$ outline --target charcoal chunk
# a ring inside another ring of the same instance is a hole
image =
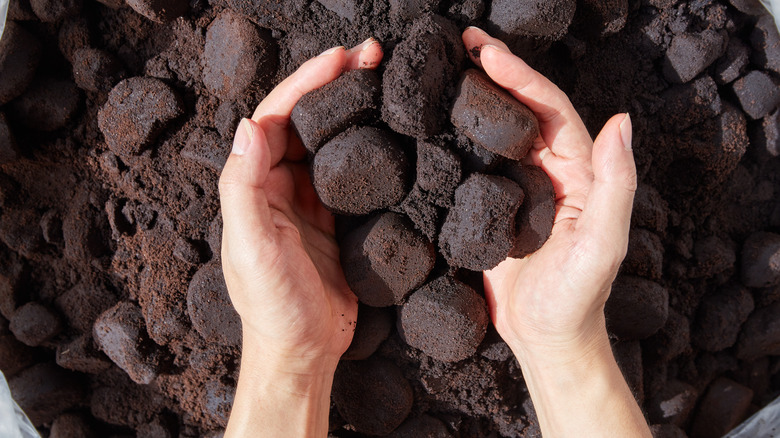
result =
[[[222,137],[215,132],[210,130],[200,128],[196,128],[188,136],[184,147],[181,151],[181,156],[186,159],[193,161],[219,172],[222,170],[229,154],[230,146]]]
[[[475,69],[468,69],[460,79],[451,115],[452,124],[478,145],[490,151],[511,159],[518,160],[527,154],[539,134],[539,124],[533,112],[494,83],[483,73]]]
[[[51,339],[62,331],[63,325],[58,315],[42,305],[36,302],[30,302],[17,309],[10,320],[10,329],[14,334],[18,340],[29,346],[37,346],[42,344]]]
[[[431,242],[435,242],[437,237],[438,233],[445,210],[433,203],[432,197],[425,194],[418,184],[416,183],[403,201],[397,206],[391,207],[391,211],[404,214],[412,221],[416,229],[423,233]]]
[[[347,236],[341,246],[341,262],[348,283],[361,302],[374,307],[381,307],[399,304],[409,292],[423,284],[433,268],[436,256],[434,247],[426,238],[416,231],[408,219],[395,213],[384,213],[358,228]]]
[[[107,145],[113,152],[121,157],[136,155],[146,149],[168,125],[172,121],[183,113],[183,104],[177,93],[170,87],[160,80],[142,77],[135,77],[121,81],[112,89],[104,106],[98,111],[98,124],[106,140]]]
[[[770,156],[775,157],[780,156],[780,108],[763,118],[760,124],[751,136],[751,143],[761,149],[765,150]]]
[[[630,230],[629,237],[629,243],[626,256],[621,267],[623,272],[655,280],[660,280],[663,273],[663,265],[664,247],[659,237],[655,234],[647,230],[635,228]]]
[[[239,346],[241,341],[241,320],[231,302],[220,265],[216,263],[209,263],[196,272],[190,283],[187,298],[187,309],[194,328],[207,341],[229,346]]]
[[[756,288],[774,286],[780,284],[780,235],[773,233],[760,231],[753,234],[748,237],[745,242],[742,249],[742,256],[741,273],[742,283],[747,286]]]
[[[660,116],[665,128],[675,132],[681,132],[692,126],[719,115],[722,110],[721,100],[716,83],[710,76],[704,75],[699,78],[686,84],[678,85],[665,92],[662,96],[666,101],[665,110]]]
[[[4,113],[0,112],[0,165],[15,161],[21,156],[14,137],[5,115]]]
[[[427,355],[442,361],[453,362],[462,360],[473,355],[484,338],[489,320],[486,302],[472,288],[450,277],[441,277],[427,284],[413,293],[401,309],[399,321],[399,333],[410,346],[420,349]]]
[[[26,92],[11,104],[14,120],[27,128],[44,131],[52,131],[62,128],[72,119],[78,108],[81,98],[80,94],[74,83],[68,80],[61,80],[49,77],[44,77],[33,82]]]
[[[291,123],[306,149],[311,153],[316,153],[323,144],[350,126],[369,123],[378,117],[379,111],[379,95],[381,88],[379,77],[372,69],[357,69],[345,73],[335,80],[318,89],[312,91],[303,96],[294,107],[291,116]]]
[[[729,41],[725,55],[720,59],[716,65],[714,75],[715,81],[720,84],[726,84],[732,82],[741,76],[749,61],[750,49],[738,38],[732,36]]]
[[[3,334],[0,337],[0,371],[8,378],[27,368],[34,363],[34,350],[18,341],[13,335]]]
[[[668,222],[669,208],[667,203],[653,186],[644,183],[640,183],[635,194],[631,222],[632,226],[644,228],[654,231],[661,235],[665,234]]]
[[[149,384],[156,378],[159,370],[160,355],[156,347],[147,335],[141,310],[137,305],[123,300],[101,314],[95,322],[92,335],[102,351],[116,364],[135,382],[141,384]]]
[[[736,347],[736,357],[742,360],[751,361],[767,355],[780,355],[780,317],[780,300],[768,306],[756,310],[751,314],[743,325]]]
[[[672,83],[684,83],[692,80],[723,54],[724,48],[724,39],[720,34],[712,30],[706,30],[700,33],[688,33],[677,35],[673,38],[669,48],[666,53],[663,69],[664,76]]]
[[[764,69],[780,74],[780,35],[776,26],[775,21],[771,15],[764,14],[758,21],[750,36],[750,42],[754,49],[751,55],[754,63]]]
[[[341,134],[323,146],[315,156],[312,164],[313,184],[318,195],[325,207],[335,213],[349,215],[361,215],[399,203],[407,193],[412,173],[411,165],[403,150],[392,135],[388,132],[377,128],[361,127]]]
[[[35,36],[19,25],[12,21],[8,21],[5,26],[0,44],[0,75],[3,79],[0,83],[0,105],[6,104],[23,93],[33,80],[33,76],[41,59],[41,45]]]
[[[126,0],[127,5],[141,15],[152,21],[159,23],[166,23],[186,13],[189,8],[189,2],[186,0]]]
[[[55,302],[58,309],[65,317],[68,325],[82,332],[90,333],[94,322],[101,313],[116,303],[116,298],[112,292],[108,290],[103,286],[86,282],[82,282],[72,288],[67,290],[58,297]]]
[[[84,373],[95,374],[101,373],[111,367],[113,363],[98,348],[91,335],[87,334],[78,337],[70,342],[58,345],[56,352],[56,363],[63,368]]]
[[[208,91],[224,100],[230,100],[242,97],[255,86],[262,84],[274,74],[277,62],[277,49],[269,33],[260,31],[255,25],[246,19],[230,11],[226,11],[220,14],[208,27],[202,61],[203,67],[203,81]]]
[[[360,433],[372,435],[387,435],[399,426],[410,413],[413,402],[413,392],[409,383],[395,364],[387,360],[374,357],[365,361],[341,361],[336,371],[333,384],[333,399],[340,415]]]
[[[77,15],[80,11],[82,7],[82,0],[30,0],[30,5],[34,13],[42,22],[49,23],[55,23],[65,18]]]
[[[478,271],[491,269],[507,258],[514,244],[514,218],[520,205],[523,201],[523,190],[515,183],[507,178],[482,174],[472,174],[456,189],[455,204],[449,211],[439,235],[439,248],[450,265]]]
[[[519,36],[541,38],[556,40],[561,38],[566,32],[573,19],[577,4],[577,0],[531,0],[520,3],[510,0],[492,0],[487,19],[489,32],[503,38],[510,36]]]
[[[725,377],[721,377],[711,383],[701,402],[698,410],[693,420],[693,424],[690,435],[695,438],[702,437],[721,437],[729,432],[747,417],[753,396],[753,391],[746,387]]]
[[[361,10],[361,3],[357,0],[316,0],[327,9],[344,19],[353,22],[360,16]]]
[[[119,60],[107,51],[86,47],[78,49],[74,52],[72,61],[73,75],[75,81],[78,87],[86,91],[97,92],[109,91],[117,81],[121,79],[123,72],[122,66]]]
[[[758,71],[752,71],[743,77],[735,81],[732,88],[743,109],[748,116],[753,119],[760,119],[776,109],[780,103],[780,86],[777,81],[764,72]]]
[[[453,82],[462,62],[465,57],[465,51],[459,37],[460,33],[452,23],[442,17],[434,16],[424,16],[413,25],[408,37],[396,46],[383,76],[382,118],[393,130],[406,135],[421,138],[426,138],[439,133],[443,129],[446,118],[446,114],[438,109],[446,104],[446,93],[447,85]]]
[[[522,258],[538,250],[547,240],[551,233],[556,212],[556,197],[552,182],[545,172],[537,166],[521,166],[513,162],[505,168],[503,174],[514,181],[523,189],[524,195],[523,201],[518,210],[515,220],[515,240],[509,256],[515,258]]]
[[[416,184],[419,188],[431,202],[441,207],[451,207],[455,190],[462,179],[462,169],[460,157],[451,150],[441,145],[432,142],[418,141],[417,145]]]
[[[49,433],[49,438],[91,438],[96,437],[92,429],[83,416],[73,413],[65,413],[58,416],[52,423]]]
[[[668,291],[662,286],[655,282],[638,277],[623,275],[619,275],[613,284],[611,293],[605,307],[605,313],[608,329],[622,340],[644,339],[655,333],[665,324],[669,314],[669,309],[668,305],[669,297]]]
[[[412,21],[426,13],[433,12],[435,13],[441,4],[441,0],[389,0],[390,10],[390,16],[396,19],[407,21]]]
[[[652,423],[666,423],[680,426],[687,420],[694,408],[699,394],[695,388],[690,384],[677,380],[673,380],[668,382],[661,390],[648,400],[645,406],[647,413],[648,420]]]
[[[23,371],[8,381],[8,385],[13,398],[34,425],[39,426],[52,421],[61,413],[78,405],[83,397],[83,384],[77,374],[66,371],[51,363],[40,363]]]
[[[342,356],[342,360],[364,360],[373,354],[384,340],[389,336],[393,326],[393,315],[387,310],[360,304],[358,312],[358,317],[355,328],[355,332],[351,343],[348,349]]]

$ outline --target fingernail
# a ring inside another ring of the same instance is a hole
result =
[[[470,26],[466,28],[469,29],[473,29],[477,31],[481,34],[487,36],[489,36],[489,34],[480,28],[475,26]]]
[[[349,48],[349,52],[353,52],[352,53],[366,50],[373,44],[377,42],[373,37],[370,37],[360,44],[350,49]]]
[[[247,118],[241,120],[236,132],[231,153],[237,155],[243,155],[248,149],[254,136],[254,128]]]
[[[344,49],[344,46],[338,46],[331,48],[321,53],[318,57],[322,57],[325,56],[330,55],[342,49]]]
[[[487,44],[482,46],[482,48],[483,52],[485,48],[491,48],[499,52],[503,53],[507,53],[507,51],[503,48],[491,44]]]
[[[627,112],[624,119],[621,122],[619,126],[620,133],[625,150],[630,151],[632,150],[632,125],[630,116]]]

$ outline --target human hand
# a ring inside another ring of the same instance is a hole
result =
[[[522,259],[508,259],[484,274],[486,297],[497,330],[519,356],[535,353],[550,354],[559,351],[588,351],[591,342],[607,343],[603,309],[619,266],[626,253],[631,212],[636,182],[636,171],[631,148],[631,123],[627,114],[618,114],[608,121],[594,142],[566,95],[546,78],[509,52],[506,45],[476,28],[468,28],[463,35],[463,41],[473,61],[482,67],[491,78],[534,111],[540,123],[541,133],[526,161],[542,168],[551,178],[556,194],[556,217],[550,238],[538,251]],[[474,57],[473,47],[482,47],[479,58]]]
[[[380,43],[370,39],[347,52],[343,47],[334,48],[306,62],[292,75],[279,84],[258,106],[251,120],[243,119],[237,130],[232,151],[221,174],[219,185],[224,225],[222,249],[223,270],[231,300],[242,320],[244,353],[256,350],[264,355],[264,364],[276,364],[280,368],[301,373],[309,372],[306,367],[334,367],[351,342],[357,313],[357,300],[347,285],[339,263],[338,248],[334,238],[334,218],[322,206],[311,184],[304,149],[289,127],[291,110],[303,95],[337,78],[343,71],[363,67],[374,68],[382,59]]]

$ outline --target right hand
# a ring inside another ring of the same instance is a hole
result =
[[[554,355],[560,352],[589,351],[593,343],[607,343],[603,310],[618,269],[626,253],[632,205],[637,179],[631,144],[631,123],[627,114],[616,115],[608,121],[594,142],[566,95],[550,81],[511,53],[505,44],[476,28],[469,28],[462,35],[469,55],[491,78],[534,112],[540,121],[541,134],[525,161],[542,168],[551,177],[556,195],[556,217],[550,238],[538,251],[522,259],[507,259],[495,268],[484,273],[485,293],[494,323],[499,333],[522,361],[524,356],[533,353]],[[481,47],[481,51],[471,51],[476,47]]]

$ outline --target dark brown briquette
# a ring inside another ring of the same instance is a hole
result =
[[[446,104],[447,97],[445,92],[457,75],[458,70],[465,56],[465,51],[460,40],[460,33],[453,23],[442,17],[434,15],[426,15],[415,22],[407,37],[396,46],[383,74],[382,87],[382,119],[395,131],[412,137],[426,138],[439,133],[444,127],[447,113],[438,109]]]
[[[30,4],[31,8],[35,14],[42,22],[49,23],[55,23],[65,18],[77,15],[80,11],[82,7],[82,0],[30,0]]]
[[[453,436],[448,429],[445,424],[436,418],[426,414],[408,419],[387,437],[390,438],[452,438]]]
[[[291,114],[291,123],[293,128],[306,148],[311,153],[316,153],[323,144],[344,130],[354,125],[361,124],[369,124],[379,116],[379,94],[381,90],[381,86],[378,75],[371,69],[358,69],[343,73],[339,78],[323,86],[304,95],[295,105]]]
[[[68,325],[73,328],[84,333],[90,333],[95,319],[104,311],[115,304],[117,300],[113,293],[104,286],[90,283],[85,281],[80,283],[66,291],[56,298],[55,303],[59,311],[63,314]]]
[[[22,298],[22,282],[25,278],[26,269],[24,260],[14,252],[9,250],[3,246],[0,246],[0,278],[0,312],[6,319],[10,320],[13,314],[19,305]]]
[[[623,29],[627,21],[629,9],[628,0],[584,0],[577,2],[576,13],[571,28],[572,33],[590,38],[601,38],[615,34]]]
[[[690,334],[690,321],[688,317],[679,312],[670,306],[665,324],[654,334],[643,342],[643,347],[647,354],[653,354],[663,361],[669,361],[679,356],[684,353],[690,353],[691,349]]]
[[[147,335],[141,310],[138,306],[127,301],[122,301],[101,314],[95,322],[93,329],[93,336],[100,349],[135,382],[139,384],[149,384],[158,376],[160,356],[156,347]]]
[[[475,69],[469,69],[464,73],[459,82],[451,114],[451,123],[478,145],[492,152],[517,161],[526,155],[539,135],[539,124],[533,112],[494,83],[483,73]]]
[[[760,231],[750,235],[746,240],[742,248],[741,261],[741,280],[744,285],[755,288],[774,286],[780,284],[780,235],[775,233]]]
[[[408,21],[413,21],[424,14],[437,12],[441,3],[441,0],[389,0],[390,12],[390,17],[401,20]]]
[[[512,0],[492,0],[488,17],[488,31],[500,38],[515,36],[542,38],[553,40],[560,39],[566,32],[574,17],[577,0],[530,0],[519,2]]]
[[[780,103],[780,83],[764,72],[755,70],[750,72],[743,77],[734,82],[732,88],[741,106],[746,114],[753,119],[760,119],[776,109]]]
[[[435,242],[437,237],[438,232],[445,209],[433,203],[432,197],[423,192],[416,182],[410,192],[399,205],[390,208],[392,211],[404,214],[411,219],[414,224],[415,228],[422,232],[431,242]]]
[[[91,46],[91,36],[87,18],[82,17],[77,17],[66,20],[60,25],[60,29],[58,35],[58,47],[60,51],[67,60],[72,61],[77,50]],[[125,0],[122,0],[123,5]]]
[[[106,371],[97,385],[92,391],[89,404],[91,413],[94,417],[106,423],[116,425],[134,427],[150,422],[164,407],[165,402],[156,385],[137,385],[115,368]]]
[[[313,185],[324,206],[334,213],[348,215],[362,215],[397,204],[403,199],[407,192],[412,174],[411,164],[394,136],[388,131],[370,127],[361,127],[343,133],[324,145],[314,157],[312,167]]]
[[[8,381],[8,385],[13,399],[29,418],[33,425],[39,426],[52,421],[61,413],[80,404],[83,398],[84,386],[80,377],[75,373],[69,372],[58,367],[53,363],[41,362],[23,371]]]
[[[286,6],[293,6],[297,2],[277,0],[255,0],[251,1],[241,0],[226,0],[227,5],[233,10],[248,18],[260,26],[268,28],[286,28],[289,24],[290,12]]]
[[[654,187],[645,183],[639,183],[634,198],[631,221],[632,226],[651,230],[661,235],[665,235],[668,222],[669,208],[667,203]]]
[[[41,57],[41,45],[35,36],[13,21],[8,21],[5,26],[0,44],[0,75],[3,79],[0,83],[0,105],[6,104],[23,93],[32,81]]]
[[[737,358],[747,361],[752,361],[764,356],[773,356],[780,355],[780,300],[774,303],[756,310],[752,313],[742,327],[736,346],[736,354]]]
[[[631,228],[629,235],[629,242],[627,252],[621,267],[622,272],[647,278],[658,281],[662,278],[663,270],[664,247],[659,236],[648,230],[637,228]]]
[[[105,51],[88,47],[84,47],[76,50],[73,55],[72,64],[72,69],[74,80],[77,86],[85,91],[96,92],[105,92],[110,90],[123,76],[122,66],[119,60],[113,55]]]
[[[714,72],[714,78],[717,83],[722,85],[732,82],[742,75],[749,61],[750,49],[738,37],[730,37],[726,52],[717,63]]]
[[[0,165],[16,161],[20,156],[20,154],[14,137],[5,115],[3,112],[0,112]]]
[[[187,138],[185,145],[181,152],[182,157],[200,164],[217,172],[221,172],[228,157],[231,145],[221,136],[218,133],[208,129],[198,128],[192,131]]]
[[[475,173],[468,177],[457,189],[455,195],[455,204],[449,211],[439,235],[439,249],[451,266],[460,267],[476,271],[491,269],[507,258],[514,245],[515,235],[515,222],[514,218],[523,199],[523,191],[515,182],[503,177]]]
[[[184,112],[183,104],[178,94],[170,87],[160,80],[143,77],[134,77],[122,81],[113,88],[109,94],[107,101],[98,113],[98,125],[105,138],[108,147],[116,154],[121,157],[137,155],[147,148],[168,125],[172,121]]]
[[[277,48],[269,33],[258,29],[254,24],[239,15],[227,10],[219,15],[208,27],[202,59],[203,71],[203,82],[209,92],[224,100],[233,100],[241,97],[258,85],[264,86],[266,81],[274,74],[277,63]]]
[[[715,31],[709,29],[699,33],[683,33],[675,36],[666,52],[663,68],[665,78],[671,82],[678,83],[684,83],[693,79],[723,54],[725,49],[723,37]]]
[[[419,188],[431,202],[441,207],[448,207],[452,206],[455,191],[462,178],[461,158],[452,150],[438,143],[418,140],[417,145],[416,180],[416,184]]]
[[[241,320],[231,302],[220,265],[216,263],[210,263],[197,270],[190,283],[187,296],[187,308],[190,319],[195,330],[208,341],[230,346],[239,346],[241,341]]]
[[[86,334],[76,338],[70,342],[58,344],[56,351],[56,362],[60,367],[74,371],[91,374],[98,374],[106,370],[112,366],[112,362],[98,348],[93,339],[91,334]]]
[[[551,234],[556,212],[556,196],[552,182],[547,174],[538,166],[522,166],[518,163],[511,163],[504,167],[502,174],[514,181],[522,188],[524,195],[522,202],[515,217],[515,235],[513,247],[508,256],[515,258],[522,258],[538,250],[547,240]]]
[[[722,110],[722,104],[717,85],[710,75],[704,75],[691,82],[675,86],[665,92],[660,96],[665,100],[664,111],[659,115],[665,129],[674,132],[681,132],[692,126],[719,115]]]
[[[361,14],[361,8],[362,2],[355,0],[316,0],[323,6],[340,17],[351,22],[355,21]]]
[[[348,349],[342,356],[341,360],[364,360],[373,354],[384,340],[389,336],[393,326],[393,315],[387,310],[360,304],[358,312],[358,319],[354,326],[355,330],[352,341]]]
[[[62,331],[63,325],[59,316],[52,311],[40,304],[33,301],[19,307],[11,317],[9,327],[19,341],[30,346],[38,346],[51,339]]]
[[[340,361],[334,377],[332,397],[342,418],[354,427],[357,432],[372,435],[387,435],[399,426],[410,413],[413,402],[413,392],[409,383],[404,377],[399,367],[390,361],[375,356],[365,361]]]
[[[761,149],[765,150],[770,156],[775,157],[780,156],[780,109],[766,116],[751,134],[751,143]]]
[[[728,378],[721,377],[711,383],[706,393],[699,404],[697,412],[693,419],[690,438],[711,438],[722,437],[744,420],[748,415],[753,395],[752,390]]]
[[[623,275],[619,275],[612,286],[612,290],[605,306],[605,314],[609,331],[622,340],[644,339],[655,333],[665,324],[669,314],[669,295],[667,289],[655,282],[638,277]]]
[[[7,379],[33,364],[35,360],[34,354],[34,350],[18,341],[13,335],[3,334],[0,337],[0,369]]]
[[[41,77],[32,83],[25,93],[11,103],[12,114],[16,122],[32,130],[51,131],[64,127],[74,115],[79,106],[81,99],[79,91],[73,82],[69,80],[62,80],[49,77]]]
[[[415,230],[411,222],[403,216],[395,213],[383,213],[347,235],[341,246],[340,258],[346,279],[351,289],[363,303],[377,308],[399,304],[409,292],[422,285],[434,266],[436,255],[434,246],[423,236]]]
[[[772,71],[780,75],[780,35],[776,26],[775,21],[772,16],[768,14],[764,14],[757,22],[750,36],[750,41],[754,49],[751,54],[751,60],[757,65],[763,69]]]
[[[695,406],[699,394],[695,387],[685,382],[678,380],[669,380],[661,390],[654,394],[645,404],[646,415],[650,423],[666,423],[678,426],[682,426],[689,417]]]
[[[166,23],[186,13],[189,8],[189,2],[186,0],[126,0],[127,5],[141,15],[152,21],[159,23]]]
[[[421,350],[427,355],[441,361],[452,362],[463,360],[473,355],[484,338],[489,320],[488,310],[484,299],[470,287],[450,277],[440,277],[425,285],[413,293],[401,308],[398,324],[399,333],[408,345]]]
[[[52,423],[49,432],[49,438],[91,438],[96,437],[92,429],[83,416],[75,413],[66,413],[58,416]]]
[[[733,275],[736,259],[736,255],[733,245],[716,236],[708,236],[695,242],[693,251],[696,262],[695,266],[690,267],[688,273],[691,278],[709,278],[721,274],[727,276]]]
[[[737,10],[746,14],[754,15],[758,15],[765,14],[766,10],[759,0],[728,0]]]

